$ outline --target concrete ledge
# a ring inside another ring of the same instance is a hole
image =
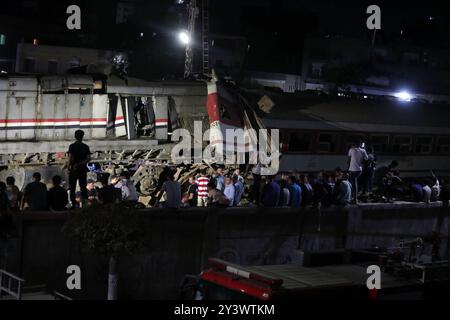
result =
[[[450,210],[442,207],[442,203],[396,203],[392,204],[363,204],[355,206],[325,208],[321,210],[310,208],[266,208],[262,207],[242,208],[198,208],[173,210],[155,209],[139,210],[146,232],[146,248],[136,255],[122,259],[120,263],[121,281],[120,294],[123,299],[176,299],[178,285],[185,274],[199,274],[208,258],[215,257],[246,266],[294,263],[299,251],[325,251],[366,248],[376,245],[389,247],[398,243],[399,239],[408,239],[429,236],[434,230],[442,234],[441,253],[443,257],[449,252]],[[62,234],[61,229],[69,212],[25,212],[13,214],[19,234],[8,244],[9,254],[6,265],[8,270],[22,277],[31,285],[44,283],[53,289],[73,298],[92,299],[104,299],[107,281],[107,257],[99,256],[83,248],[75,241]],[[84,290],[78,293],[67,292],[65,285],[67,277],[65,270],[69,264],[80,265],[84,273]]]

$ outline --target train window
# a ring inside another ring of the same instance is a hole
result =
[[[387,152],[388,147],[389,143],[389,136],[387,135],[372,135],[370,138],[370,146],[373,147],[375,153],[383,153]]]
[[[438,138],[437,147],[437,152],[439,153],[446,154],[450,154],[450,137],[440,137]]]
[[[336,135],[334,134],[320,134],[319,137],[319,152],[326,153],[331,153],[336,151]]]
[[[420,136],[416,138],[416,142],[415,149],[416,153],[429,154],[432,152],[433,140],[433,138],[428,136]]]
[[[392,151],[396,153],[410,153],[412,150],[412,136],[404,135],[394,136]]]
[[[310,133],[302,133],[294,132],[296,133],[291,133],[289,137],[289,147],[288,151],[291,152],[306,152],[310,151],[312,139],[312,134]]]

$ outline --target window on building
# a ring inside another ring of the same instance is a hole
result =
[[[4,34],[0,34],[0,45],[5,45],[6,43],[6,35]]]
[[[320,134],[319,137],[319,152],[324,153],[332,153],[336,151],[336,134],[330,134],[326,133],[328,134]]]
[[[35,72],[35,59],[33,58],[26,58],[24,61],[24,72],[33,73]]]
[[[314,78],[321,78],[323,73],[323,65],[325,65],[321,62],[313,62],[311,65],[311,76]]]
[[[295,132],[290,134],[289,139],[289,146],[288,151],[291,152],[307,152],[311,150],[312,135],[311,133],[307,133]]]
[[[445,154],[450,154],[450,137],[439,137],[437,141],[437,146],[436,150],[438,153]]]
[[[398,135],[400,136],[395,136],[393,142],[392,151],[395,153],[410,153],[412,150],[412,136],[404,135]]]
[[[9,60],[1,59],[0,60],[0,74],[10,72],[10,66],[11,64]]]
[[[416,138],[416,142],[415,149],[416,153],[428,154],[432,153],[433,145],[433,138],[429,136],[420,136]]]
[[[81,63],[81,62],[80,58],[74,57],[69,61],[69,68],[75,68],[80,67]]]
[[[58,72],[58,61],[56,60],[48,60],[48,73],[51,74],[57,74]]]
[[[387,135],[372,135],[370,138],[370,146],[373,147],[375,153],[386,153],[388,150],[389,140],[389,136]]]

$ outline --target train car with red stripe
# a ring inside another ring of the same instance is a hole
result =
[[[184,123],[192,123],[196,120],[204,121],[207,114],[205,106],[206,90],[204,83],[183,81],[173,82],[150,82],[132,78],[123,78],[92,74],[72,74],[61,76],[1,75],[0,80],[0,165],[3,169],[0,173],[0,180],[4,181],[7,175],[14,175],[19,186],[29,181],[33,171],[41,171],[44,181],[49,182],[52,175],[60,172],[66,160],[68,146],[73,142],[75,130],[82,129],[85,133],[85,139],[91,150],[93,161],[119,167],[125,167],[138,160],[154,160],[169,161],[171,148],[170,133]]]
[[[378,160],[378,166],[387,165],[393,160],[400,162],[398,169],[402,176],[430,176],[430,169],[442,177],[450,174],[450,124],[447,120],[450,116],[450,105],[442,103],[425,103],[395,99],[388,97],[329,95],[306,92],[286,93],[260,88],[255,89],[237,89],[241,98],[235,98],[234,105],[252,105],[264,128],[279,130],[281,156],[279,170],[288,172],[317,173],[323,170],[334,171],[338,166],[345,171],[348,167],[348,151],[351,145],[360,141],[364,142],[367,148],[372,148]],[[232,126],[246,127],[232,112],[222,111],[230,109],[228,95],[222,86],[215,85],[212,87],[219,92],[215,98],[211,91],[209,101],[217,101],[217,104],[209,103],[207,108],[220,111],[213,113],[209,112],[211,124],[222,129]],[[268,97],[270,108],[265,107],[262,97]]]

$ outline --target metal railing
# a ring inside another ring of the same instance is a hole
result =
[[[26,281],[4,270],[0,269],[0,300],[2,297],[3,293],[4,293],[13,297],[18,300],[21,300],[22,296],[22,284]]]

